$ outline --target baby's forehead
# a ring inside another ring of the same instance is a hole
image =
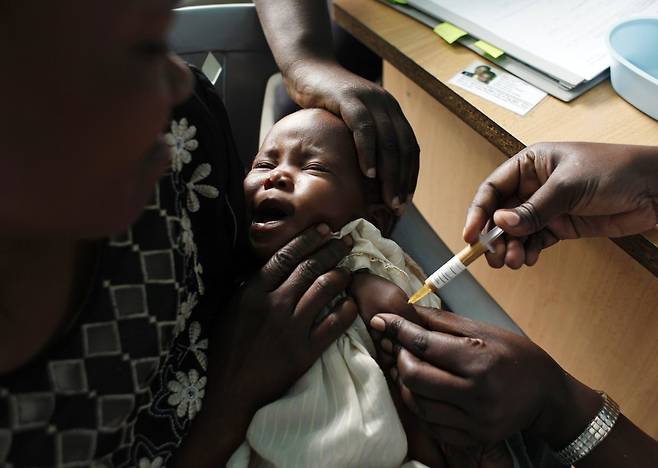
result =
[[[297,152],[308,154],[340,153],[346,155],[355,153],[354,144],[351,133],[342,120],[329,112],[318,109],[304,109],[281,119],[272,128],[265,139],[261,148],[261,152],[278,152],[284,149],[296,148]]]
[[[319,109],[304,109],[285,117],[275,124],[271,130],[266,140],[269,141],[285,138],[292,138],[297,140],[301,143],[305,143],[327,147],[340,147],[351,146],[352,142],[351,135],[347,127],[342,120],[333,114],[327,111]]]

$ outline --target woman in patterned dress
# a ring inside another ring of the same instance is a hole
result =
[[[315,361],[326,345],[345,330],[357,313],[354,303],[348,300],[312,331],[315,314],[349,283],[348,274],[332,269],[350,248],[347,242],[332,240],[324,224],[310,229],[286,245],[255,276],[244,281],[242,171],[234,150],[224,107],[200,73],[193,84],[188,69],[167,51],[165,40],[173,2],[161,0],[68,0],[60,2],[5,0],[0,3],[0,52],[7,65],[0,74],[0,175],[0,466],[218,466],[238,446],[256,409],[279,396]],[[354,132],[362,169],[370,176],[382,176],[384,196],[390,205],[399,210],[415,188],[419,152],[412,132],[394,100],[380,88],[345,71],[331,57],[325,2],[256,2],[266,33],[293,96],[302,106],[321,106],[343,117]]]

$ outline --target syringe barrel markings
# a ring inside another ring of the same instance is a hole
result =
[[[455,256],[451,259],[438,270],[431,275],[428,279],[434,287],[437,290],[444,286],[466,269],[466,267],[462,262],[458,256]]]

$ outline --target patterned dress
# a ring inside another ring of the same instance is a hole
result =
[[[214,317],[221,313],[240,274],[238,270],[246,239],[242,187],[243,171],[233,145],[226,113],[211,84],[197,72],[197,84],[194,96],[176,110],[166,140],[172,150],[172,167],[160,182],[139,220],[122,235],[103,240],[90,294],[71,328],[31,361],[13,373],[0,376],[0,467],[163,466],[189,429],[192,420],[201,408],[206,387],[208,335]]]

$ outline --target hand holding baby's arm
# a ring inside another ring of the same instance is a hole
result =
[[[485,449],[481,446],[461,447],[448,446],[430,436],[431,432],[401,401],[398,384],[394,383],[390,386],[392,396],[406,431],[409,445],[409,453],[411,457],[430,466],[457,468],[511,468],[513,463],[504,442],[500,442]],[[426,317],[421,316],[414,307],[407,302],[408,298],[404,291],[391,282],[367,272],[361,272],[355,274],[348,290],[358,306],[359,314],[366,324],[370,324],[370,318],[379,313],[392,313],[423,327],[427,326]],[[378,355],[378,361],[387,376],[395,364],[395,354],[391,341],[384,339],[380,346],[381,336],[378,331],[368,328],[376,344]]]

